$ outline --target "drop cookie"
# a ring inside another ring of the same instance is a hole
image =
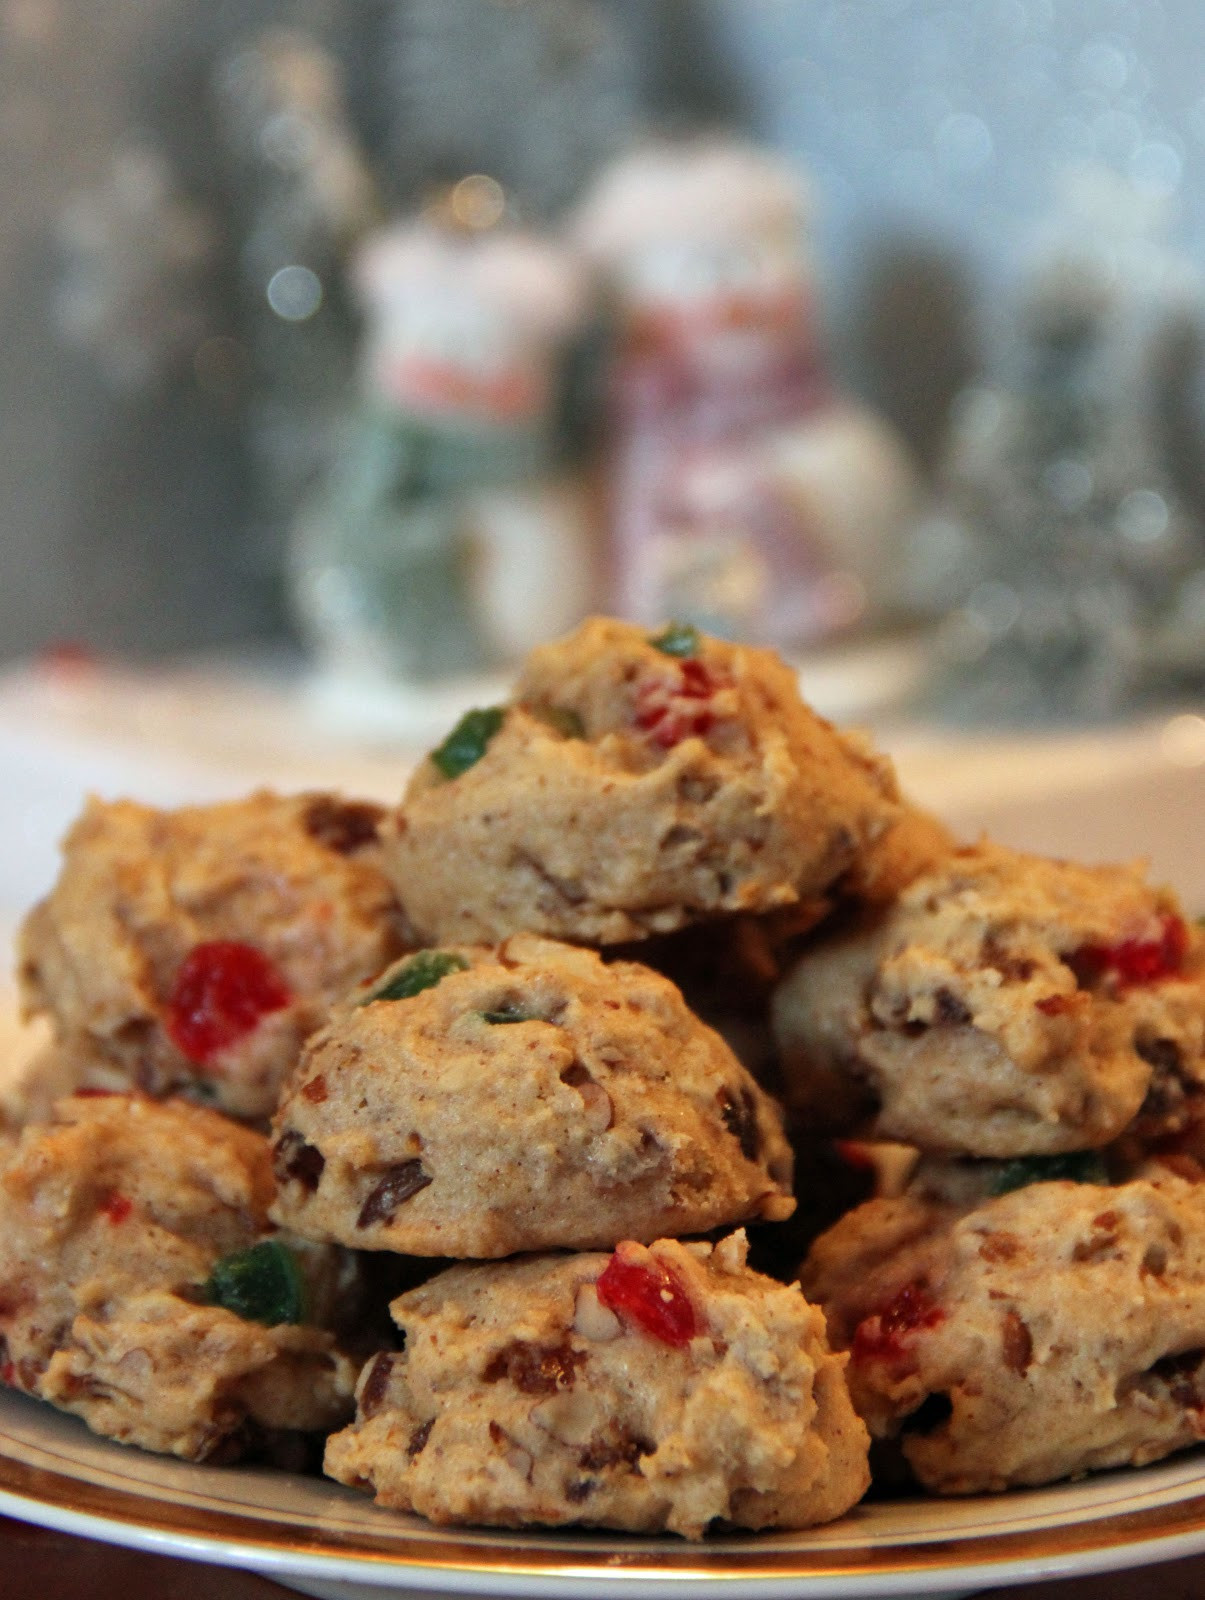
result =
[[[84,1095],[61,1100],[52,1123],[28,1128],[0,1165],[0,1347],[4,1382],[81,1417],[93,1431],[125,1443],[194,1460],[235,1458],[266,1436],[328,1430],[348,1416],[356,1369],[326,1326],[357,1293],[355,1264],[346,1253],[277,1235],[266,1218],[274,1184],[264,1136],[198,1106],[127,1095]]]
[[[311,1039],[283,1095],[273,1128],[278,1221],[310,1238],[418,1255],[486,1258],[550,1248],[606,1248],[629,1236],[647,1241],[666,1233],[693,1233],[751,1218],[779,1219],[791,1214],[791,1157],[775,1103],[761,1091],[720,1038],[692,1015],[671,982],[633,962],[604,963],[591,951],[519,935],[496,948],[461,946],[422,951],[404,959],[332,1016],[330,1024]]]
[[[800,1275],[804,1293],[824,1309],[833,1344],[851,1352],[848,1374],[853,1402],[875,1438],[895,1441],[917,1480],[936,1493],[979,1493],[1050,1482],[1107,1467],[1145,1464],[1205,1439],[1205,1183],[1189,1181],[1154,1161],[1132,1180],[1111,1186],[1098,1181],[1037,1181],[984,1197],[982,1187],[1023,1180],[1003,1162],[940,1184],[932,1174],[901,1197],[868,1201],[816,1241]]]
[[[1150,1139],[1177,1132],[1196,1115],[1205,1085],[1205,985],[1200,934],[1189,928],[1171,894],[1149,888],[1134,866],[1087,867],[1028,855],[986,842],[956,851],[907,886],[889,906],[806,952],[776,992],[772,1008],[787,1097],[804,1120],[840,1128],[861,1125],[874,1137],[904,1141],[925,1149],[1001,1157],[1103,1146],[1137,1118]]]
[[[471,713],[415,773],[398,814],[387,826],[387,855],[410,919],[430,942],[491,942],[523,930],[590,943],[617,943],[666,932],[718,914],[771,911],[815,899],[887,828],[898,812],[891,764],[817,716],[801,701],[794,672],[770,652],[735,646],[679,626],[655,635],[616,620],[592,619],[567,638],[533,651],[521,671],[511,705]]]
[[[381,969],[404,948],[398,903],[378,864],[378,807],[321,794],[284,797],[262,792],[240,801],[163,812],[128,801],[91,801],[64,841],[62,872],[51,894],[28,915],[20,937],[20,987],[25,1011],[51,1017],[63,1053],[77,1057],[84,1082],[121,1082],[156,1095],[187,1088],[234,1116],[267,1118],[302,1043],[338,995]]]
[[[328,1441],[325,1470],[333,1477],[372,1493],[380,1504],[418,1512],[435,1522],[512,1526],[584,1524],[640,1532],[672,1531],[696,1539],[717,1521],[748,1528],[802,1528],[841,1515],[867,1487],[867,1437],[849,1402],[840,1359],[828,1349],[822,1318],[797,1289],[759,1276],[745,1266],[744,1238],[739,1232],[715,1246],[659,1240],[648,1247],[624,1242],[612,1256],[539,1257],[494,1265],[457,1266],[394,1302],[391,1312],[405,1336],[403,1353],[379,1355],[366,1366],[358,1386],[358,1421]]]

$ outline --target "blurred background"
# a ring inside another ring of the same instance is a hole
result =
[[[389,723],[390,705],[495,670],[591,608],[686,621],[795,652],[923,640],[907,679],[927,714],[989,724],[1089,722],[1198,701],[1205,676],[1205,296],[1205,11],[1193,0],[290,0],[0,0],[0,654],[70,669],[99,657],[141,662],[212,652],[306,662],[336,716]]]

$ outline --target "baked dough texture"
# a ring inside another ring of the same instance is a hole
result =
[[[821,1315],[797,1291],[747,1270],[743,1233],[714,1246],[659,1240],[648,1247],[625,1243],[617,1254],[632,1271],[665,1274],[691,1305],[694,1337],[671,1346],[601,1300],[598,1281],[611,1258],[588,1254],[454,1268],[394,1302],[391,1312],[405,1335],[404,1352],[380,1355],[366,1365],[358,1386],[358,1421],[327,1441],[326,1472],[373,1495],[383,1505],[418,1512],[437,1523],[471,1522],[507,1526],[585,1524],[641,1532],[671,1531],[696,1539],[716,1520],[748,1528],[803,1527],[839,1516],[860,1498],[868,1484],[866,1432],[851,1408],[839,1358],[829,1351]]]
[[[1180,1132],[1199,1112],[1205,1079],[1205,981],[1200,934],[1188,928],[1171,894],[1149,888],[1137,866],[1077,866],[984,843],[954,851],[936,869],[917,878],[889,906],[806,952],[776,991],[772,1009],[787,1097],[803,1121],[841,1129],[861,1125],[874,1137],[907,1142],[923,1149],[999,1157],[1102,1147],[1137,1118],[1148,1139]]]
[[[0,1337],[4,1381],[81,1417],[95,1432],[129,1444],[194,1460],[235,1458],[262,1432],[330,1430],[348,1416],[357,1366],[337,1348],[333,1333],[314,1325],[263,1325],[203,1301],[199,1293],[220,1258],[249,1248],[271,1232],[266,1210],[272,1193],[271,1165],[264,1136],[198,1106],[125,1095],[64,1098],[51,1124],[28,1128],[0,1163]],[[354,1264],[341,1252],[289,1240],[319,1312],[353,1293]]]
[[[608,1248],[626,1237],[649,1241],[663,1233],[693,1233],[750,1218],[780,1219],[791,1214],[791,1157],[776,1104],[760,1090],[720,1038],[692,1015],[671,982],[633,962],[604,963],[591,951],[521,935],[494,947],[459,946],[409,956],[333,1014],[330,1024],[311,1039],[283,1097],[272,1129],[279,1194],[272,1215],[308,1238],[419,1255],[482,1259],[547,1248]],[[375,998],[434,961],[448,969],[439,981],[403,999]]]
[[[873,1199],[845,1217],[815,1243],[800,1275],[805,1294],[824,1308],[833,1345],[853,1351],[847,1372],[854,1404],[876,1438],[895,1439],[919,1482],[938,1493],[974,1493],[1045,1483],[1107,1467],[1147,1463],[1205,1439],[1205,1183],[1186,1180],[1154,1160],[1136,1178],[1115,1186],[1065,1181],[1036,1183],[996,1197],[957,1202],[914,1190],[894,1199]]]
[[[513,701],[479,761],[449,780],[431,759],[421,764],[388,831],[387,851],[395,881],[416,931],[428,942],[492,942],[522,930],[604,945],[665,933],[716,914],[771,911],[819,896],[888,826],[897,813],[894,777],[888,761],[818,717],[800,700],[795,673],[773,654],[699,636],[696,651],[685,660],[656,648],[649,633],[630,624],[595,618],[567,638],[531,652],[519,676]]]
[[[156,1095],[187,1087],[230,1114],[250,1119],[267,1118],[305,1037],[322,1021],[331,1002],[365,977],[378,972],[404,948],[397,900],[378,865],[377,808],[319,793],[285,797],[261,791],[244,800],[165,812],[128,801],[90,800],[64,842],[62,872],[51,894],[28,915],[20,937],[20,987],[26,1014],[47,1013],[59,1037],[59,1060],[76,1057],[81,1082],[122,1083]],[[237,1039],[198,1062],[174,1042],[167,1026],[173,993],[190,952],[227,940],[250,946],[271,964],[289,998]]]

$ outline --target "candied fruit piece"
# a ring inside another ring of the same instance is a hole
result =
[[[461,956],[453,952],[432,949],[420,951],[395,970],[381,984],[370,991],[359,1003],[366,1004],[377,1001],[396,1001],[411,998],[427,989],[434,987],[451,973],[468,970],[469,963]]]
[[[701,642],[699,632],[693,625],[679,622],[670,622],[660,634],[650,639],[650,644],[664,654],[681,659],[693,657],[698,654]]]
[[[202,1066],[253,1031],[264,1017],[287,1006],[293,998],[284,980],[272,961],[255,947],[237,941],[220,940],[200,943],[188,953],[178,970],[168,1000],[164,1027],[175,1046],[194,1064]]]
[[[459,721],[441,745],[431,752],[430,759],[445,778],[454,779],[477,763],[483,756],[490,742],[502,726],[505,712],[501,706],[469,710]]]
[[[117,1225],[125,1221],[133,1213],[133,1202],[128,1196],[116,1191],[111,1191],[101,1200],[98,1210],[110,1224]]]
[[[216,1262],[202,1292],[204,1302],[230,1311],[244,1320],[274,1326],[285,1323],[297,1324],[304,1321],[307,1307],[306,1283],[296,1256],[278,1240],[264,1240],[251,1247],[225,1256]]]
[[[907,1355],[907,1339],[911,1335],[936,1326],[945,1319],[945,1313],[932,1299],[924,1282],[911,1282],[904,1285],[881,1310],[863,1319],[855,1331],[852,1348],[853,1359],[860,1362],[873,1361],[898,1362]]]
[[[693,1304],[683,1284],[669,1267],[651,1256],[644,1260],[634,1259],[619,1246],[596,1283],[596,1293],[601,1304],[634,1323],[650,1336],[672,1347],[684,1347],[699,1331],[699,1321]]]
[[[1181,970],[1189,945],[1188,929],[1184,919],[1171,912],[1161,917],[1159,936],[1151,939],[1130,938],[1113,945],[1085,944],[1065,958],[1082,987],[1091,987],[1107,975],[1114,976],[1119,987],[1136,987],[1163,981]]]
[[[1090,1150],[1042,1156],[1019,1157],[1009,1161],[1003,1166],[989,1185],[989,1194],[997,1196],[1041,1182],[1068,1181],[1084,1184],[1108,1185],[1109,1177],[1105,1161],[1098,1151]]]
[[[716,725],[716,714],[709,702],[718,691],[727,686],[727,680],[694,657],[678,661],[674,675],[646,679],[637,690],[634,717],[635,724],[662,748],[669,749],[689,737],[703,737]]]

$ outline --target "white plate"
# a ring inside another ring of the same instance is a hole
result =
[[[725,1536],[696,1546],[677,1539],[439,1529],[407,1515],[387,1512],[333,1483],[265,1469],[196,1466],[122,1447],[91,1435],[80,1422],[19,1394],[0,1394],[0,1510],[36,1523],[150,1551],[258,1570],[314,1596],[344,1597],[452,1593],[464,1595],[589,1596],[593,1600],[660,1600],[671,1595],[699,1600],[816,1600],[820,1597],[960,1593],[1011,1582],[1136,1566],[1205,1550],[1205,1455],[1198,1451],[1140,1471],[1105,1473],[1075,1485],[1001,1496],[864,1505],[834,1524],[804,1533]]]

